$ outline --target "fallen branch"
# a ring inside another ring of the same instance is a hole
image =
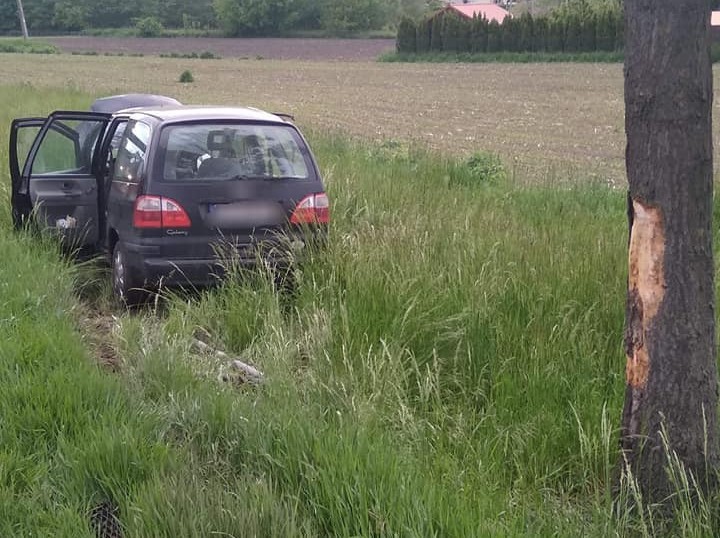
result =
[[[256,368],[238,359],[234,359],[225,352],[214,348],[206,343],[198,339],[193,339],[193,348],[203,353],[213,354],[221,359],[230,361],[229,365],[239,372],[240,379],[244,382],[256,385],[264,382],[264,374]],[[222,379],[227,380],[225,376],[221,376]]]

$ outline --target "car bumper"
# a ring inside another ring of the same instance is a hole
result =
[[[228,273],[236,270],[256,267],[260,265],[277,268],[288,267],[296,261],[296,256],[278,253],[267,254],[260,256],[234,256],[223,259],[217,257],[209,258],[174,258],[158,257],[154,251],[154,247],[127,244],[127,264],[148,287],[165,286],[183,286],[202,287],[218,284]]]

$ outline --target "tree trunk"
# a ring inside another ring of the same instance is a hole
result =
[[[670,451],[697,477],[702,488],[712,483],[711,472],[717,461],[717,372],[715,358],[715,337],[712,232],[713,181],[711,116],[712,96],[712,74],[710,58],[709,9],[707,0],[625,0],[625,47],[626,163],[629,185],[628,207],[629,227],[629,267],[625,338],[627,387],[622,422],[621,439],[624,461],[637,479],[647,502],[659,502],[675,490],[666,475],[668,455],[662,437],[665,431]]]

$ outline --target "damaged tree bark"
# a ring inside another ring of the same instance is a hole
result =
[[[709,30],[709,10],[707,0],[625,0],[625,47],[626,163],[629,185],[628,207],[629,225],[629,266],[625,340],[627,385],[621,432],[622,469],[632,471],[647,502],[661,502],[673,491],[665,469],[669,458],[662,439],[664,430],[670,448],[704,488],[713,482],[711,474],[718,457],[717,406],[712,235],[712,199],[713,195],[711,119],[712,93]]]

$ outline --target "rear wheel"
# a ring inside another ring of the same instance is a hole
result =
[[[125,248],[120,241],[115,246],[112,257],[112,283],[113,293],[116,299],[122,304],[129,306],[134,306],[142,302],[146,296],[146,292],[141,287],[142,283],[139,277],[133,269],[127,263],[127,254]]]

